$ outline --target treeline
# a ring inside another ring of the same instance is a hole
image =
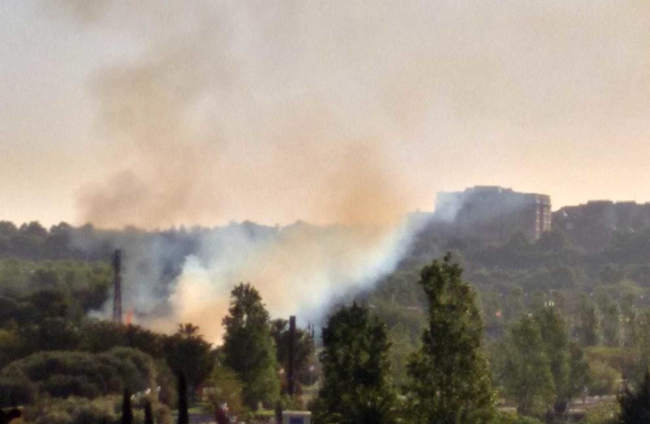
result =
[[[161,335],[142,328],[66,314],[69,308],[53,306],[27,315],[19,326],[11,319],[3,322],[0,349],[5,360],[0,375],[0,400],[5,406],[24,405],[28,422],[73,424],[120,421],[121,393],[134,394],[135,423],[144,419],[144,406],[152,403],[155,423],[171,423],[171,409],[178,407],[175,397],[176,375],[186,375],[191,395],[206,401],[217,423],[234,418],[250,420],[259,408],[278,411],[308,407],[313,411],[316,424],[447,423],[561,423],[568,419],[570,402],[586,394],[585,389],[620,394],[625,387],[632,389],[620,404],[611,401],[584,415],[585,423],[602,423],[644,412],[644,403],[633,396],[645,389],[639,380],[650,359],[644,314],[640,314],[633,346],[603,346],[601,336],[575,337],[569,321],[555,302],[529,303],[514,312],[501,337],[485,340],[484,323],[476,291],[463,280],[462,267],[449,255],[443,260],[424,267],[412,281],[402,274],[404,288],[417,287],[419,306],[389,315],[389,305],[355,304],[334,310],[322,332],[322,348],[316,369],[317,395],[311,398],[302,388],[314,384],[315,344],[309,331],[299,330],[294,345],[296,389],[292,396],[288,390],[288,322],[271,319],[258,292],[249,284],[237,284],[231,294],[229,314],[223,319],[225,334],[222,346],[214,348],[203,339],[197,327],[185,323],[172,335]],[[398,313],[403,313],[419,323],[419,331],[411,330]],[[614,369],[613,386],[603,383]],[[598,312],[586,301],[585,312]]]
[[[426,298],[420,287],[411,283],[419,278],[419,271],[429,258],[448,250],[465,271],[465,278],[477,292],[477,300],[485,326],[486,347],[497,393],[504,407],[512,407],[541,419],[548,419],[542,411],[552,410],[556,420],[565,406],[567,393],[582,399],[600,395],[600,402],[584,420],[590,423],[607,422],[619,407],[615,400],[602,401],[602,396],[614,397],[638,383],[648,366],[650,307],[650,231],[624,232],[612,231],[606,245],[588,249],[572,244],[561,231],[548,232],[535,242],[518,233],[501,243],[457,239],[429,227],[418,235],[409,254],[405,256],[395,271],[381,280],[373,289],[356,295],[356,299],[385,321],[391,348],[388,352],[392,365],[389,372],[393,381],[406,384],[409,356],[421,346],[420,334],[426,326]],[[534,345],[538,363],[532,367],[538,373],[516,374],[528,366],[519,362],[530,350],[517,350],[518,343],[522,346]],[[529,380],[537,382],[541,392],[528,393],[521,386]],[[552,318],[555,331],[548,333],[544,321]]]
[[[464,278],[473,288],[477,310],[483,322],[482,343],[496,400],[520,412],[513,420],[528,416],[537,419],[562,419],[572,399],[595,395],[620,395],[626,386],[634,388],[650,362],[650,231],[613,232],[604,246],[588,249],[572,244],[560,230],[547,233],[534,242],[517,233],[503,243],[487,243],[480,240],[459,240],[429,228],[418,234],[410,251],[391,274],[382,279],[372,290],[352,295],[371,321],[376,317],[385,335],[387,348],[373,360],[390,364],[381,371],[397,401],[387,404],[403,418],[411,415],[403,409],[413,384],[413,356],[424,348],[423,334],[430,326],[430,300],[421,284],[421,271],[432,258],[452,250],[453,263],[463,268]],[[86,396],[88,408],[121,395],[124,385],[99,386],[81,372],[70,379],[67,363],[105,361],[115,346],[134,350],[152,359],[162,407],[174,407],[173,389],[176,371],[185,371],[192,388],[206,385],[213,405],[227,404],[242,417],[262,404],[268,408],[299,407],[299,399],[286,397],[286,374],[281,374],[289,359],[286,350],[287,322],[270,320],[253,289],[243,285],[233,295],[227,334],[239,335],[219,349],[210,348],[195,327],[183,325],[175,335],[161,335],[133,326],[121,326],[87,318],[88,312],[101,307],[108,297],[112,275],[108,261],[114,248],[122,243],[152,239],[168,240],[172,247],[163,259],[168,267],[162,277],[169,281],[177,274],[183,257],[195,250],[196,229],[148,233],[133,229],[103,232],[89,227],[74,228],[62,223],[47,230],[35,222],[18,227],[6,222],[0,223],[0,362],[5,406],[18,401],[7,393],[22,393],[34,408],[57,410],[44,404],[69,396]],[[297,374],[303,386],[318,380],[319,365],[314,359],[314,342],[307,331],[299,334],[303,351]],[[21,371],[4,374],[5,369],[23,369],[19,361],[54,363],[62,372],[33,378]],[[617,411],[617,402],[601,405],[603,418]],[[358,343],[384,343],[379,336]],[[317,414],[325,414],[323,405],[313,404]],[[594,421],[596,412],[589,413],[585,418]],[[119,366],[129,368],[129,357]]]
[[[125,389],[137,394],[154,396],[156,409],[161,415],[169,415],[169,410],[175,406],[175,375],[179,372],[185,372],[194,387],[207,379],[214,365],[215,353],[209,344],[197,333],[195,327],[185,325],[172,335],[163,335],[135,326],[126,326],[110,322],[88,319],[72,322],[52,316],[34,319],[27,325],[4,327],[0,332],[3,367],[0,373],[0,407],[20,405],[27,407],[28,415],[40,418],[42,414],[33,411],[56,409],[65,406],[56,399],[80,398],[94,402],[80,402],[92,410],[84,411],[82,415],[92,414],[96,403],[108,402],[118,408],[117,398]],[[89,422],[69,419],[71,421],[55,421],[63,423]]]
[[[223,321],[228,333],[224,347],[214,347],[201,336],[198,328],[190,324],[180,325],[176,333],[169,335],[157,333],[141,327],[90,318],[84,313],[83,296],[71,295],[71,289],[64,280],[40,291],[36,288],[42,283],[34,281],[34,287],[15,296],[2,298],[5,308],[0,326],[0,408],[24,406],[27,422],[73,424],[96,422],[118,423],[120,418],[121,396],[126,390],[136,398],[135,423],[142,419],[144,405],[151,402],[156,422],[161,424],[172,423],[171,409],[177,408],[176,389],[178,375],[185,375],[193,400],[208,400],[215,415],[222,404],[227,403],[232,411],[248,415],[262,404],[268,408],[284,404],[291,405],[291,401],[281,397],[287,390],[287,383],[278,372],[288,365],[287,341],[289,336],[287,321],[280,319],[271,321],[254,289],[241,285],[233,291],[231,314]],[[310,332],[298,328],[295,337],[294,359],[297,393],[301,393],[302,384],[312,384],[320,376],[314,355],[315,345]],[[97,270],[99,285],[110,273],[101,265]],[[54,271],[50,274],[35,271],[25,278],[41,278],[33,275],[59,275]],[[75,264],[80,267],[93,265]]]
[[[448,256],[441,262],[435,262],[421,271],[418,285],[425,303],[421,311],[423,324],[419,343],[407,357],[404,384],[396,384],[391,378],[392,371],[391,350],[404,347],[391,342],[390,331],[371,305],[344,307],[333,314],[323,331],[323,385],[312,407],[317,423],[492,423],[550,423],[581,422],[587,424],[628,424],[646,422],[650,411],[650,376],[648,372],[647,351],[640,348],[638,357],[624,358],[626,352],[618,348],[585,347],[571,336],[566,319],[554,303],[541,304],[531,312],[521,310],[499,342],[483,347],[483,325],[473,290],[461,278],[462,268]],[[601,388],[603,374],[597,365],[602,360],[626,370],[614,397],[587,409],[570,412],[571,403],[587,395],[588,387]]]

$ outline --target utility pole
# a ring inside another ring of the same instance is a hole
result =
[[[114,291],[113,314],[112,318],[114,322],[118,323],[122,323],[122,299],[121,288],[122,284],[121,269],[121,250],[116,249],[114,253],[113,261],[114,279]]]
[[[287,375],[288,395],[293,396],[295,392],[295,347],[296,325],[296,316],[290,316],[289,325],[289,352]]]

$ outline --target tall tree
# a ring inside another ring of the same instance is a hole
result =
[[[323,366],[323,383],[315,408],[315,419],[317,423],[338,424],[391,424],[395,422],[394,412],[395,395],[388,380],[389,366],[388,358],[389,344],[385,325],[376,318],[371,318],[368,309],[356,304],[342,308],[329,319],[327,325],[322,332],[324,350],[321,354],[321,362]]]
[[[567,390],[568,398],[569,400],[574,399],[584,393],[585,390],[591,382],[591,375],[588,361],[581,347],[576,342],[571,341],[569,346],[570,354],[570,371],[569,382]]]
[[[637,318],[637,325],[636,346],[639,351],[641,356],[640,368],[644,373],[650,366],[650,310],[642,311]]]
[[[452,262],[449,253],[442,262],[436,261],[422,270],[419,283],[425,293],[429,304],[428,317],[428,328],[424,331],[421,350],[413,357],[408,367],[408,374],[410,378],[409,394],[415,422],[434,424],[487,423],[491,421],[495,412],[493,390],[486,359],[481,349],[481,344],[483,333],[483,323],[475,303],[475,297],[469,285],[462,280],[462,267]]]
[[[631,294],[628,294],[619,301],[623,328],[623,347],[632,348],[636,346],[638,315],[635,305],[635,296]]]
[[[549,365],[555,389],[555,394],[554,409],[556,413],[564,413],[569,402],[570,354],[570,349],[567,326],[564,319],[555,306],[550,305],[543,308],[533,315],[539,327],[544,347],[544,351],[549,362]]]
[[[555,394],[555,389],[549,361],[546,355],[544,345],[539,326],[535,320],[529,315],[524,315],[510,330],[505,345],[505,360],[503,364],[503,368],[500,372],[507,396],[516,402],[518,412],[525,415],[543,412],[553,401]]]
[[[187,385],[187,381],[184,373],[180,372],[177,379],[178,387],[178,415],[177,424],[189,424],[188,405]]]
[[[224,318],[225,333],[223,346],[224,364],[236,372],[243,385],[243,400],[249,407],[256,409],[260,401],[269,407],[278,399],[280,392],[280,384],[277,369],[276,349],[271,335],[269,315],[265,308],[258,291],[249,284],[239,284],[231,292],[229,315]]]
[[[619,309],[617,304],[610,299],[611,298],[602,292],[598,297],[598,305],[602,318],[602,328],[603,344],[612,347],[619,347],[621,342],[620,337],[620,325],[621,318]]]
[[[600,325],[597,311],[595,306],[588,297],[584,296],[581,300],[580,304],[578,329],[578,338],[581,346],[585,347],[598,345],[599,340],[599,329]]]
[[[650,422],[650,372],[646,371],[643,381],[635,394],[628,389],[620,399],[621,413],[619,419],[621,424],[637,424]]]
[[[132,424],[133,420],[133,416],[131,402],[131,394],[128,388],[125,388],[123,394],[122,411],[121,424]]]

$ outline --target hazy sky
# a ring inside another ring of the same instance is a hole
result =
[[[554,207],[597,199],[650,201],[650,0],[589,0],[503,1],[467,0],[310,2],[305,0],[239,1],[1,0],[0,5],[0,220],[83,223],[89,219],[103,226],[138,225],[152,227],[185,224],[215,224],[246,219],[272,224],[303,219],[316,222],[377,222],[416,208],[432,210],[436,192],[480,184],[494,184],[551,195]]]

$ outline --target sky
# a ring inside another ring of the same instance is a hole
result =
[[[2,0],[0,10],[0,220],[84,223],[89,221],[106,228],[133,224],[150,229],[181,225],[217,225],[246,219],[268,224],[287,224],[300,219],[316,223],[378,223],[412,210],[433,210],[436,192],[488,184],[551,195],[554,209],[595,199],[650,201],[650,3],[646,0],[549,0],[541,2],[467,0],[310,2],[302,0],[226,2],[222,1]]]

